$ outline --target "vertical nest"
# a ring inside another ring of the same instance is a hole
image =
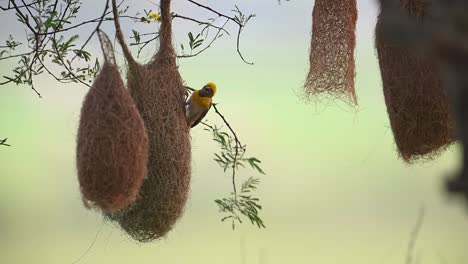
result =
[[[407,162],[412,162],[418,159],[431,159],[435,158],[452,143],[455,141],[454,121],[448,103],[447,93],[443,85],[435,58],[420,53],[416,50],[394,42],[389,42],[387,38],[383,37],[382,16],[378,16],[375,34],[375,44],[377,50],[383,86],[384,95],[391,126],[398,151],[402,159]],[[400,0],[400,9],[411,17],[424,21],[430,19],[430,6],[428,0]]]
[[[82,106],[77,141],[77,164],[79,183],[85,206],[95,206],[106,212],[112,212],[126,208],[136,200],[144,178],[147,172],[148,148],[148,139],[143,121],[133,100],[125,87],[115,62],[112,46],[105,33],[99,32],[101,43],[105,57],[105,63],[85,98]]]
[[[355,33],[357,17],[357,11],[356,0],[316,0],[313,11],[312,38],[310,50],[310,69],[304,86],[307,99],[320,95],[327,96],[333,99],[337,98],[342,100],[351,104],[357,104],[354,84],[355,80],[355,69],[354,52],[356,39],[355,38]]]
[[[149,144],[148,175],[142,186],[139,199],[129,208],[120,212],[107,214],[108,218],[116,222],[134,239],[141,242],[146,242],[164,237],[173,227],[182,214],[188,197],[191,171],[191,148],[189,132],[184,111],[185,100],[185,91],[182,80],[177,68],[175,52],[172,43],[172,34],[170,8],[170,0],[161,0],[162,23],[160,27],[160,49],[149,64],[143,65],[138,64],[131,56],[125,43],[117,20],[116,22],[117,34],[129,66],[127,85],[145,123],[148,132]],[[114,12],[116,12],[116,6],[114,1]]]

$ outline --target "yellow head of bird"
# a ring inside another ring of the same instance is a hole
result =
[[[209,86],[213,92],[213,95],[215,95],[217,91],[217,88],[215,83],[213,82],[209,82],[205,85],[208,86]]]

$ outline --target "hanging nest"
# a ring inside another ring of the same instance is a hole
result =
[[[189,133],[185,115],[185,91],[182,80],[177,68],[175,52],[172,43],[172,35],[170,5],[170,0],[161,0],[162,21],[159,34],[160,38],[160,49],[149,64],[143,65],[138,64],[133,58],[124,40],[118,20],[116,20],[117,35],[128,64],[128,87],[145,123],[148,132],[149,144],[148,176],[142,186],[139,199],[128,209],[115,213],[107,214],[108,218],[116,222],[134,239],[141,242],[147,242],[164,237],[173,227],[178,218],[182,215],[189,191],[191,168],[191,147]],[[114,16],[118,18],[116,4],[113,0]]]
[[[357,17],[357,9],[356,0],[316,0],[313,10],[312,19],[312,38],[310,50],[310,69],[304,86],[307,99],[317,96],[327,96],[340,99],[351,104],[357,104],[354,84],[355,80],[355,63],[354,59],[355,39],[355,33]]]
[[[77,141],[77,166],[79,183],[85,206],[97,207],[106,212],[112,212],[126,208],[136,200],[144,178],[147,172],[148,148],[148,139],[143,121],[133,100],[124,85],[115,62],[112,45],[104,33],[98,32],[105,57],[105,63],[85,98],[82,106]]]
[[[436,157],[451,144],[455,141],[454,121],[450,110],[447,96],[435,58],[418,52],[417,50],[402,46],[395,42],[390,42],[383,34],[381,15],[378,16],[375,34],[375,43],[377,51],[383,85],[384,95],[391,126],[398,151],[402,159],[407,162],[412,162],[418,159],[432,159]],[[411,17],[424,21],[430,18],[430,6],[428,0],[400,0],[400,8]]]

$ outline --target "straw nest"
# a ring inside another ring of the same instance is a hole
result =
[[[170,0],[161,0],[162,22],[160,28],[160,45],[159,50],[148,64],[142,65],[136,62],[131,55],[125,42],[117,19],[116,22],[117,35],[128,64],[128,88],[141,114],[148,132],[149,145],[148,175],[142,186],[139,199],[129,208],[119,212],[107,214],[108,218],[116,222],[134,239],[141,242],[146,242],[164,237],[173,227],[175,223],[182,214],[185,206],[189,190],[191,170],[191,149],[190,138],[184,110],[185,103],[184,99],[185,91],[182,80],[177,68],[175,53],[172,44],[172,34],[170,8]],[[114,12],[116,12],[116,5],[114,0]]]
[[[357,11],[356,0],[316,0],[313,10],[312,19],[312,37],[310,51],[310,69],[304,85],[306,96],[309,100],[317,96],[327,96],[331,99],[337,98],[342,100],[351,104],[357,104],[357,100],[354,87],[355,75],[355,63],[354,59],[355,39],[355,33],[357,17]]]
[[[375,44],[377,50],[383,86],[384,95],[391,126],[398,151],[402,159],[407,162],[412,162],[419,159],[434,159],[451,144],[455,141],[455,134],[454,123],[447,96],[437,64],[436,59],[430,56],[421,54],[409,48],[400,46],[396,43],[388,41],[383,35],[381,16],[379,15],[377,22],[375,34]],[[411,16],[421,20],[430,19],[429,11],[430,7],[428,1],[420,0],[400,0],[401,8]]]
[[[137,198],[143,179],[147,172],[148,148],[148,139],[143,121],[133,100],[124,85],[115,62],[112,46],[104,33],[99,32],[101,42],[105,56],[105,63],[85,98],[82,106],[77,141],[77,166],[79,183],[85,206],[97,207],[106,212],[112,212],[126,208]]]

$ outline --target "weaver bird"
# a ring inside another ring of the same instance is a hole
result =
[[[215,94],[217,90],[216,85],[212,82],[208,82],[202,89],[194,91],[186,103],[186,117],[188,126],[193,127],[200,123],[204,117],[205,117],[212,105],[212,98]]]

